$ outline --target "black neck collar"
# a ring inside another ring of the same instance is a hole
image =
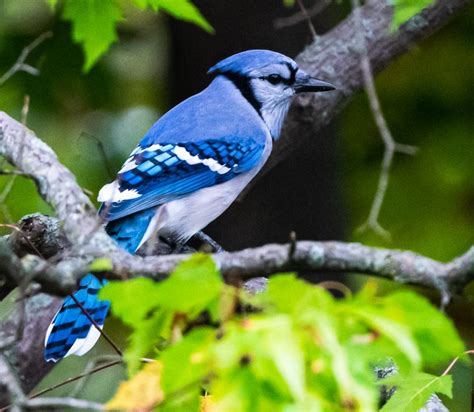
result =
[[[262,117],[261,110],[262,105],[256,98],[250,84],[250,79],[244,76],[242,76],[236,73],[228,72],[223,74],[227,78],[234,83],[236,87],[241,93],[246,100],[250,103],[252,107],[256,110],[260,117]]]

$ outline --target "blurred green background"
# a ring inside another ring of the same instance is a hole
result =
[[[310,40],[304,23],[290,30],[272,30],[275,17],[296,13],[281,6],[281,1],[264,2],[271,12],[266,14],[249,2],[229,1],[226,7],[236,7],[237,14],[220,12],[212,1],[195,1],[216,30],[214,37],[161,15],[129,8],[119,28],[120,39],[88,74],[82,72],[83,56],[79,47],[71,41],[69,24],[56,17],[43,0],[0,0],[0,76],[14,63],[23,47],[44,31],[51,30],[55,35],[35,50],[27,61],[41,70],[39,77],[20,72],[0,88],[0,109],[19,120],[25,94],[31,99],[27,125],[54,149],[62,162],[72,170],[81,186],[93,193],[93,200],[102,185],[110,180],[139,139],[158,117],[177,101],[197,91],[205,80],[203,69],[230,52],[247,48],[271,47],[294,56]],[[323,133],[329,140],[321,141],[318,165],[313,165],[302,180],[318,175],[333,189],[304,195],[300,220],[318,219],[322,224],[303,236],[318,239],[339,238],[395,248],[409,249],[440,260],[449,260],[467,250],[474,242],[474,25],[474,9],[472,5],[449,25],[394,63],[377,78],[377,87],[387,121],[398,142],[417,146],[420,150],[416,156],[397,155],[381,216],[381,224],[392,234],[389,242],[371,233],[357,235],[355,230],[367,217],[375,191],[384,147],[370,113],[365,95],[359,94],[334,124]],[[39,197],[32,182],[21,177],[0,176],[0,222],[14,222],[24,215],[33,212],[51,213],[50,209]],[[448,310],[465,337],[467,347],[474,347],[473,320],[474,307],[468,294],[462,298],[456,298]],[[81,394],[101,401],[108,399],[121,375],[116,367],[92,378]],[[86,357],[62,363],[42,384],[57,382],[59,376],[69,376],[98,354],[109,351],[102,342]],[[315,20],[316,29],[323,32],[347,13],[349,7],[344,3],[334,5]],[[282,230],[266,237],[265,242],[285,240],[286,226],[299,225],[290,215],[287,222],[280,221]],[[226,247],[225,234],[220,239],[219,233],[233,231],[224,219],[220,231],[213,226],[211,233]],[[112,319],[106,326],[117,340],[124,339],[124,331]],[[457,390],[470,384],[470,370],[466,367],[457,381]],[[233,27],[243,27],[225,47],[217,47]],[[258,24],[272,41],[250,35],[250,28]],[[260,201],[256,215],[269,213],[267,203]],[[203,54],[202,42],[216,45]],[[308,216],[306,210],[317,207],[316,217]],[[279,174],[264,177],[273,184]],[[66,387],[56,394],[69,394],[71,389]],[[299,202],[288,205],[298,213]],[[241,244],[252,246],[243,234]],[[106,150],[106,160],[101,152],[100,143]],[[236,248],[239,243],[229,243],[229,248]],[[383,281],[384,288],[395,286]],[[235,229],[242,222],[234,219]],[[255,236],[254,243],[263,242]]]

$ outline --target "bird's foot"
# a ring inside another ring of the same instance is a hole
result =
[[[225,252],[225,251],[221,245],[220,245],[214,240],[203,232],[199,231],[192,237],[195,239],[201,242],[202,244],[201,248],[211,247],[211,252],[217,253],[221,253]]]

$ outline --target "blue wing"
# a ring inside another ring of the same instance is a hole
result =
[[[156,143],[145,146],[139,145],[132,153],[119,172],[116,180],[103,188],[99,194],[99,200],[105,202],[102,206],[100,212],[102,217],[108,221],[115,220],[134,213],[174,200],[200,189],[228,181],[237,175],[248,171],[259,163],[264,149],[264,144],[251,139],[241,140],[237,142],[230,139],[210,139],[206,140],[174,144],[170,143]]]

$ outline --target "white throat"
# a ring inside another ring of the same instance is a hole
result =
[[[289,109],[291,101],[291,98],[286,98],[273,101],[271,100],[265,102],[261,107],[260,111],[263,119],[270,131],[272,138],[276,140],[280,137],[280,135],[283,123]]]

